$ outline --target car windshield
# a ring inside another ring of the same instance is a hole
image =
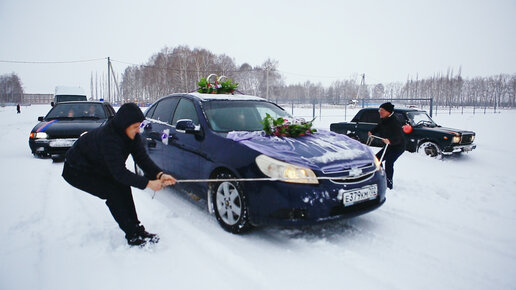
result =
[[[258,131],[263,129],[263,124],[259,123],[269,114],[274,118],[282,117],[287,118],[292,118],[289,114],[278,106],[272,103],[261,101],[211,101],[203,103],[203,106],[210,125],[213,130],[219,132],[242,131]]]
[[[427,114],[426,112],[416,111],[412,112],[408,112],[407,115],[409,119],[409,122],[414,126],[423,125],[431,127],[436,127],[437,125]]]
[[[56,98],[57,102],[61,102],[76,101],[87,101],[86,96],[74,95],[57,95]]]
[[[46,120],[61,119],[106,119],[106,114],[101,104],[91,103],[65,103],[67,104],[61,103],[54,106],[50,111],[45,118]]]

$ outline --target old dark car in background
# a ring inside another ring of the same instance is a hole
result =
[[[31,130],[29,138],[29,144],[32,154],[37,157],[50,157],[55,160],[61,159],[66,152],[80,136],[88,131],[104,125],[108,120],[114,116],[115,111],[111,105],[106,102],[83,101],[77,102],[62,102],[57,104],[49,111],[45,117],[38,117],[39,123]]]
[[[313,135],[294,138],[265,136],[261,122],[267,114],[275,118],[293,118],[278,105],[257,97],[241,95],[218,95],[191,93],[170,95],[157,101],[145,112],[146,120],[142,125],[141,134],[146,143],[146,148],[153,161],[179,180],[190,179],[211,181],[180,183],[175,185],[197,200],[201,198],[207,200],[208,210],[215,215],[222,228],[233,233],[244,232],[252,226],[267,225],[298,225],[363,214],[379,207],[384,203],[386,186],[384,171],[368,147],[348,137],[327,131],[320,131]],[[261,181],[234,181],[240,179],[260,178],[269,180]],[[138,174],[144,174],[137,168]]]
[[[404,134],[406,141],[406,149],[410,152],[420,152],[433,157],[438,157],[444,155],[450,155],[455,153],[468,152],[476,148],[474,143],[475,133],[471,131],[462,130],[443,127],[435,123],[426,111],[411,108],[407,109],[394,109],[394,115],[400,122],[403,126]],[[368,132],[372,130],[380,121],[379,113],[377,108],[366,108],[359,111],[350,122],[346,122],[334,123],[330,125],[330,130],[337,133],[343,134],[366,143],[368,139]],[[376,146],[385,146],[380,140],[374,139],[371,145]]]

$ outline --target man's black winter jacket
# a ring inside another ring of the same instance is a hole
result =
[[[137,105],[131,104],[131,106],[122,106],[113,119],[109,121],[105,126],[95,129],[80,137],[68,151],[66,155],[66,163],[74,169],[84,174],[111,178],[125,185],[132,186],[142,189],[146,188],[149,178],[154,179],[161,170],[150,158],[145,150],[140,134],[137,133],[133,141],[125,134],[125,129],[132,124],[143,121],[144,117]],[[147,177],[137,175],[128,170],[125,163],[130,153],[132,155],[136,163],[145,173]]]
[[[394,115],[395,114],[391,114],[388,118],[382,118],[376,127],[374,127],[371,131],[372,134],[380,137],[389,139],[390,143],[389,147],[393,149],[405,149],[405,139],[403,135],[402,127],[400,123]]]

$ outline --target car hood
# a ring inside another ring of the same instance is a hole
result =
[[[373,155],[370,149],[361,143],[346,136],[323,130],[319,130],[318,132],[310,136],[306,136],[294,138],[286,137],[266,136],[262,131],[254,132],[246,132],[236,131],[228,133],[227,138],[232,140],[275,159],[327,173],[340,171],[373,163],[374,162]]]
[[[52,120],[38,123],[31,132],[44,132],[48,134],[51,138],[76,138],[80,136],[83,132],[95,129],[103,125],[106,120]]]
[[[464,134],[474,134],[474,132],[470,131],[463,130],[451,128],[443,127],[429,127],[425,126],[421,128],[423,128],[427,130],[432,130],[432,131],[444,133],[449,134],[453,134],[457,133]]]

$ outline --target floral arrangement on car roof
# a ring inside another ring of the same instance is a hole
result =
[[[202,78],[198,83],[199,89],[196,91],[200,93],[211,94],[233,94],[238,87],[238,83],[233,82],[233,80],[228,78],[224,76],[220,76],[220,77],[215,74],[211,74],[206,78]],[[214,82],[213,80],[214,77]]]
[[[312,124],[313,120],[307,123],[304,119],[295,119],[292,121],[290,121],[281,117],[275,119],[267,113],[266,116],[261,122],[264,126],[263,129],[267,135],[272,136],[291,137],[308,136],[318,131],[312,128]]]

